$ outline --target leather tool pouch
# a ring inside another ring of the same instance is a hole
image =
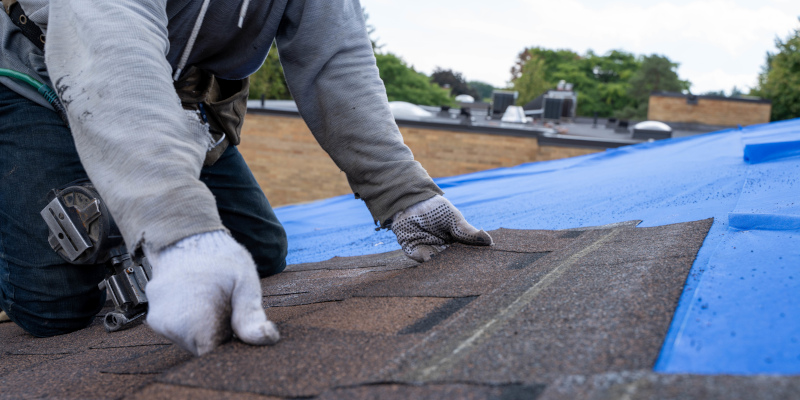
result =
[[[218,160],[229,145],[237,146],[240,142],[241,130],[247,108],[247,100],[249,92],[249,77],[242,80],[225,80],[217,78],[213,75],[196,67],[191,67],[182,78],[174,83],[175,89],[182,103],[184,109],[198,112],[204,122],[208,124],[211,135],[217,145],[209,150],[204,161],[204,166],[211,166]]]

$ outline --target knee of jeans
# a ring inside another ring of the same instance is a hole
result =
[[[287,246],[282,246],[279,252],[274,253],[268,257],[256,257],[254,254],[254,260],[257,266],[257,270],[260,278],[271,276],[282,272],[286,267]]]
[[[13,316],[9,314],[10,319],[30,334],[34,336],[44,338],[71,333],[88,327],[93,321],[95,317],[87,317],[75,319],[57,321],[37,318],[19,318],[19,316]]]
[[[282,272],[286,266],[286,259],[288,252],[288,243],[285,231],[281,227],[280,231],[275,233],[268,243],[251,252],[257,267],[258,275],[262,278]]]
[[[259,278],[263,278],[277,274],[281,272],[285,269],[286,265],[285,256],[281,261],[275,260],[271,260],[274,262],[266,263],[257,263],[257,270]]]
[[[96,293],[79,299],[70,299],[54,303],[48,302],[44,303],[32,301],[19,301],[3,307],[11,320],[27,332],[36,337],[50,337],[70,333],[88,327],[94,320],[96,315],[103,307],[105,300],[105,292]]]

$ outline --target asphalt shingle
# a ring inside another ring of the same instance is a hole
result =
[[[646,370],[591,375],[572,375],[560,377],[552,384],[547,387],[539,400],[569,400],[578,399],[595,400],[618,399],[641,400],[649,399],[668,400],[701,399],[740,400],[773,400],[796,399],[800,390],[800,376],[769,376],[765,375],[747,376],[712,375],[658,374]]]
[[[281,397],[308,397],[317,396],[329,388],[355,385],[369,381],[375,372],[384,367],[386,360],[395,357],[414,343],[410,335],[390,335],[305,327],[292,325],[281,325],[282,340],[275,345],[267,347],[253,347],[236,342],[222,347],[203,357],[195,359],[163,375],[160,380],[165,383],[213,389],[223,391],[248,392]]]
[[[201,358],[193,358],[142,325],[109,334],[97,323],[83,331],[48,339],[34,339],[12,324],[0,324],[0,398],[204,398],[262,399],[310,397],[325,399],[405,398],[546,399],[587,398],[678,398],[688,393],[704,393],[699,398],[717,398],[738,393],[766,393],[773,398],[798,390],[798,377],[710,377],[659,375],[651,372],[691,265],[712,221],[708,220],[650,228],[636,228],[636,221],[601,227],[559,231],[500,230],[492,232],[497,246],[486,248],[455,245],[425,264],[415,264],[397,252],[290,266],[282,274],[262,280],[269,317],[279,325],[283,339],[275,346],[253,347],[234,341]]]

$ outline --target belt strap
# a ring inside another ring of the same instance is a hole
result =
[[[9,16],[14,24],[22,31],[23,35],[41,50],[44,51],[45,40],[45,36],[40,28],[33,22],[28,19],[21,7],[16,1],[3,0],[3,3]]]
[[[10,14],[10,8],[13,4],[17,3],[17,0],[1,0],[2,3],[7,14]]]

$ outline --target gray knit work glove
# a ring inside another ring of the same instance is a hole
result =
[[[241,341],[253,345],[268,345],[277,342],[280,336],[274,323],[269,321],[262,306],[262,292],[255,264],[249,252],[224,231],[215,231],[190,236],[159,252],[153,252],[145,245],[144,250],[153,269],[153,278],[146,286],[149,307],[147,322],[153,330],[174,342],[182,348],[198,356],[208,353],[235,334]]]
[[[449,243],[460,242],[465,244],[491,246],[493,242],[489,234],[482,230],[476,229],[466,221],[460,211],[445,198],[437,195],[429,199],[418,203],[409,207],[405,210],[395,214],[391,228],[396,235],[399,243],[407,256],[419,262],[426,261],[446,248]]]

